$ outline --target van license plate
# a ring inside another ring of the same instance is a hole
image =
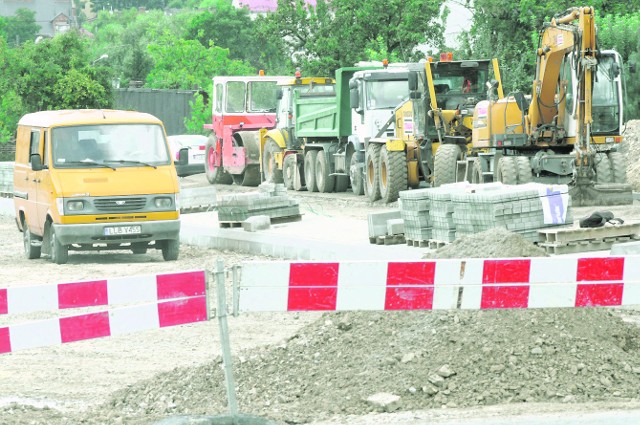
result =
[[[104,235],[107,236],[119,235],[140,234],[141,232],[141,226],[137,225],[132,226],[108,227],[104,228]]]

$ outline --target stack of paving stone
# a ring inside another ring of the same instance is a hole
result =
[[[428,189],[428,197],[430,201],[430,206],[429,215],[432,226],[432,240],[442,242],[449,243],[456,239],[456,224],[454,220],[454,205],[452,201],[452,196],[457,193],[464,193],[471,184],[465,183],[455,183],[440,186],[436,188]]]
[[[568,190],[566,186],[558,186],[560,191],[545,196],[546,190],[549,186],[536,183],[521,185],[472,185],[462,191],[455,191],[451,193],[451,206],[454,212],[452,217],[456,238],[480,232],[497,227],[503,227],[512,232],[521,234],[525,238],[533,242],[538,241],[538,233],[539,229],[562,225],[573,222],[570,197],[566,195]],[[551,206],[557,216],[560,210],[566,209],[565,220],[558,216],[549,223],[545,223],[544,203]],[[560,193],[564,193],[566,205],[558,205],[560,198]]]
[[[13,194],[13,172],[14,162],[2,162],[0,165],[0,196],[8,196]]]
[[[429,214],[430,202],[428,194],[431,189],[416,189],[414,190],[407,190],[399,192],[400,202],[399,201],[401,217],[404,223],[404,237],[407,242],[413,242],[428,241],[432,236],[432,227]]]
[[[225,195],[220,197],[217,204],[219,222],[227,222],[238,223],[243,221],[250,217],[255,216],[264,215],[270,217],[271,221],[289,218],[300,218],[300,212],[298,200],[288,198],[286,189],[283,184],[264,183],[259,186],[259,191],[246,193]]]

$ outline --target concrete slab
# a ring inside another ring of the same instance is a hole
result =
[[[610,249],[610,253],[612,256],[623,255],[635,255],[640,254],[640,241],[632,241],[634,242],[617,243],[613,244]]]

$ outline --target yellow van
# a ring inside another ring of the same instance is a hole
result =
[[[159,119],[149,114],[131,111],[105,110],[62,110],[31,113],[22,117],[18,123],[14,172],[14,200],[18,229],[22,231],[26,257],[33,260],[46,253],[54,263],[63,264],[68,261],[69,250],[100,250],[129,249],[136,254],[144,254],[149,248],[161,249],[164,260],[178,259],[180,226],[178,201],[179,187],[178,179],[170,153],[163,124]]]

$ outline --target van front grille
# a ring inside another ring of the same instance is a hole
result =
[[[98,211],[115,212],[124,212],[137,211],[143,209],[146,204],[146,199],[139,197],[129,197],[125,198],[102,198],[94,200],[94,206]]]

